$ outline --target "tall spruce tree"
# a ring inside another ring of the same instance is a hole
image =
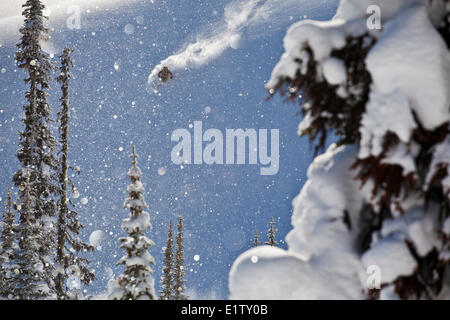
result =
[[[172,300],[174,296],[173,287],[173,276],[174,261],[173,232],[173,225],[172,220],[170,220],[169,227],[167,243],[166,247],[164,251],[164,259],[163,275],[161,279],[161,283],[162,289],[160,295],[160,300]]]
[[[66,299],[71,297],[70,291],[66,284],[69,275],[76,276],[83,284],[88,284],[96,278],[93,273],[87,266],[88,260],[79,254],[85,252],[95,249],[88,244],[81,241],[78,236],[80,231],[83,227],[80,223],[77,216],[77,212],[69,208],[72,204],[68,196],[69,187],[74,188],[72,182],[68,176],[69,122],[69,111],[70,107],[69,98],[69,90],[71,74],[70,70],[73,65],[71,55],[73,49],[65,48],[60,58],[61,60],[60,73],[56,80],[61,84],[62,95],[60,99],[61,109],[57,116],[60,123],[59,129],[59,133],[61,148],[61,153],[59,171],[59,183],[61,188],[61,192],[59,206],[57,230],[57,245],[55,261],[59,264],[59,268],[60,272],[57,274],[55,282],[58,299]]]
[[[131,182],[126,189],[130,196],[125,199],[124,207],[130,210],[130,216],[122,221],[122,227],[128,234],[128,236],[120,238],[121,248],[125,249],[126,253],[119,261],[117,265],[124,265],[125,271],[111,284],[109,298],[115,300],[155,300],[156,298],[154,287],[153,271],[151,265],[155,265],[155,261],[147,249],[155,243],[145,236],[145,232],[151,228],[149,213],[143,210],[148,207],[144,197],[145,190],[141,180],[141,171],[137,164],[137,156],[134,145],[131,153],[132,162],[132,166],[128,173]]]
[[[1,233],[0,234],[0,298],[6,299],[13,296],[11,294],[12,290],[9,279],[14,268],[11,262],[13,255],[13,250],[17,248],[16,239],[17,226],[15,223],[15,214],[13,210],[13,203],[10,189],[8,189],[6,200],[6,210],[3,215],[0,224]]]
[[[173,292],[174,296],[174,300],[187,300],[188,298],[184,293],[186,289],[185,284],[185,278],[184,280],[185,274],[184,260],[183,231],[183,219],[180,215],[177,227],[176,246],[177,246],[176,251],[174,267]]]
[[[29,86],[25,96],[28,103],[24,106],[25,115],[22,120],[25,125],[24,131],[20,132],[20,148],[16,155],[22,167],[14,174],[13,179],[15,186],[22,189],[26,187],[27,191],[19,190],[19,197],[16,204],[20,207],[19,214],[19,248],[16,252],[16,257],[21,263],[24,268],[16,276],[15,280],[20,290],[19,296],[23,299],[52,297],[55,293],[53,278],[54,267],[51,255],[55,247],[55,224],[53,220],[57,211],[56,198],[59,193],[57,182],[57,175],[58,161],[55,154],[57,150],[57,141],[52,134],[50,127],[51,110],[47,100],[47,92],[51,78],[51,74],[54,68],[50,58],[41,48],[41,42],[49,40],[49,31],[44,25],[45,17],[43,13],[44,5],[38,0],[28,0],[23,6],[24,25],[20,28],[21,37],[15,57],[18,67],[29,73],[25,81]],[[47,288],[43,288],[42,283],[46,283]]]
[[[268,241],[265,242],[266,245],[275,246],[277,245],[277,241],[275,239],[275,235],[277,230],[274,227],[274,221],[273,216],[269,224],[270,226],[268,230]]]

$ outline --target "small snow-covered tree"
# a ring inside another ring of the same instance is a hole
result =
[[[288,251],[255,249],[242,255],[233,266],[230,287],[232,298],[261,298],[261,281],[271,282],[263,276],[269,265],[281,274],[285,267],[289,282],[278,279],[269,292],[281,292],[276,298],[329,298],[434,299],[450,297],[450,100],[450,51],[450,3],[446,0],[341,0],[335,18],[328,22],[302,21],[291,26],[284,40],[285,52],[275,68],[267,85],[270,94],[283,93],[300,104],[303,117],[297,131],[302,135],[308,135],[311,141],[317,141],[316,152],[324,149],[328,137],[337,137],[337,143],[330,146],[326,152],[315,159],[308,171],[308,181],[293,202],[293,230],[287,235]],[[381,29],[368,27],[367,12],[368,6],[378,6],[381,11]],[[370,270],[380,270],[380,287],[373,286]],[[250,257],[261,254],[257,264],[251,264]],[[244,275],[255,281],[243,279]]]
[[[186,289],[185,283],[185,279],[184,254],[184,249],[183,240],[184,242],[183,233],[183,219],[180,215],[177,227],[176,246],[177,246],[176,250],[174,266],[173,292],[174,296],[174,300],[187,300],[188,298],[184,293]]]
[[[66,299],[71,297],[70,289],[68,288],[66,283],[69,276],[75,277],[85,284],[89,284],[95,277],[93,273],[87,265],[87,259],[81,256],[82,253],[93,250],[93,246],[81,241],[78,236],[80,231],[83,227],[80,223],[76,211],[68,207],[72,205],[68,195],[70,185],[74,189],[72,182],[68,176],[69,124],[69,112],[70,106],[69,102],[70,70],[73,65],[71,54],[74,50],[65,48],[60,58],[61,60],[60,73],[56,80],[61,84],[62,95],[60,99],[61,105],[61,109],[57,116],[60,123],[59,129],[59,133],[61,148],[61,157],[59,163],[59,182],[61,190],[59,206],[57,229],[57,244],[55,261],[59,264],[59,269],[55,281],[58,299]]]
[[[27,72],[28,76],[25,81],[29,87],[25,95],[27,103],[24,107],[24,119],[25,128],[20,134],[20,148],[17,152],[17,157],[22,167],[13,175],[13,180],[16,187],[23,188],[25,184],[33,189],[26,192],[20,190],[17,205],[22,208],[19,212],[21,216],[18,237],[22,243],[16,254],[17,258],[23,262],[33,260],[34,263],[23,265],[27,270],[21,270],[16,276],[16,282],[22,282],[20,298],[51,297],[55,294],[53,278],[54,272],[54,266],[52,256],[55,246],[55,218],[57,210],[56,199],[59,193],[59,188],[57,184],[57,173],[58,161],[55,154],[57,150],[57,142],[52,133],[50,125],[51,110],[47,100],[47,92],[51,79],[51,74],[54,68],[49,56],[42,50],[41,43],[49,40],[49,30],[44,25],[45,17],[43,13],[44,5],[38,0],[27,0],[23,7],[24,24],[20,29],[21,37],[15,57],[18,67]],[[47,283],[47,290],[34,291],[37,287],[37,283]],[[18,256],[24,255],[23,260]],[[37,267],[42,269],[30,270]]]
[[[255,231],[255,233],[253,245],[254,247],[258,247],[259,245],[259,236],[257,231]]]
[[[167,242],[166,248],[164,250],[164,257],[163,264],[164,262],[163,270],[163,274],[161,279],[161,283],[162,289],[160,295],[160,300],[172,300],[174,296],[173,287],[173,277],[174,259],[173,254],[174,256],[173,235],[173,224],[171,219],[169,225],[168,237]]]
[[[9,279],[13,270],[13,266],[11,262],[14,250],[17,248],[16,238],[17,226],[15,222],[15,213],[13,210],[13,203],[10,189],[8,189],[6,200],[6,210],[2,216],[2,220],[0,223],[0,284],[0,297],[6,299],[13,296],[11,295],[12,289]]]
[[[122,227],[128,234],[128,236],[120,238],[121,246],[127,253],[119,260],[118,265],[123,265],[125,268],[124,272],[115,280],[110,285],[110,291],[109,298],[113,300],[155,300],[156,298],[154,287],[153,271],[151,266],[155,264],[155,260],[147,249],[155,243],[145,236],[145,232],[151,228],[149,213],[143,210],[148,207],[144,197],[145,190],[141,180],[141,171],[137,164],[137,156],[134,145],[131,153],[132,163],[132,167],[128,172],[128,176],[131,181],[127,188],[128,196],[125,200],[124,207],[130,210],[130,216],[122,221]]]
[[[264,244],[271,246],[276,246],[277,242],[275,239],[275,234],[277,230],[274,227],[274,221],[273,216],[269,224],[268,235],[268,239]]]

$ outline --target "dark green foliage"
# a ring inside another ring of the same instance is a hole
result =
[[[274,219],[272,218],[269,224],[268,235],[268,239],[264,244],[271,246],[276,246],[277,244],[277,242],[275,238],[275,235],[277,231],[278,230],[274,228]]]
[[[9,188],[6,199],[6,210],[2,216],[2,220],[0,223],[0,292],[0,298],[8,299],[13,291],[10,282],[10,277],[12,272],[14,272],[13,264],[11,262],[14,250],[17,247],[16,240],[17,225],[15,223],[15,213],[13,210],[13,205],[11,191]]]
[[[18,67],[27,72],[28,76],[25,81],[29,88],[25,95],[27,103],[24,107],[25,115],[22,120],[25,125],[24,131],[20,132],[20,148],[17,152],[17,157],[20,163],[21,167],[13,176],[14,185],[19,188],[18,211],[20,215],[18,232],[19,248],[15,253],[15,258],[18,262],[20,273],[14,274],[16,287],[20,289],[18,296],[23,299],[29,299],[51,297],[55,294],[53,279],[54,266],[51,256],[52,252],[55,247],[55,229],[51,219],[57,215],[57,206],[56,199],[60,191],[57,181],[58,160],[55,154],[57,150],[57,141],[52,134],[50,127],[51,119],[51,111],[47,101],[47,91],[50,87],[51,75],[54,69],[53,65],[47,54],[43,52],[40,43],[49,39],[48,30],[44,25],[45,18],[43,14],[44,5],[38,0],[27,0],[23,7],[24,24],[20,30],[21,37],[15,57]]]
[[[184,260],[183,231],[183,219],[180,215],[177,228],[178,230],[176,238],[176,243],[177,247],[175,256],[174,271],[173,288],[174,300],[187,300],[188,298],[184,293],[186,289],[185,284],[185,278],[184,280],[185,274]]]
[[[163,271],[163,275],[161,279],[162,290],[160,294],[160,300],[172,300],[174,296],[173,287],[173,281],[174,273],[173,275],[174,264],[174,260],[173,231],[173,224],[171,219],[170,221],[168,235],[167,243],[166,247],[164,251],[164,257],[163,264],[164,262]]]
[[[316,153],[324,148],[328,134],[332,131],[340,137],[340,144],[356,143],[360,139],[359,124],[367,102],[371,83],[371,78],[365,64],[365,57],[375,42],[373,38],[366,34],[359,37],[347,39],[347,45],[341,49],[334,49],[330,55],[343,61],[347,71],[347,82],[345,88],[349,95],[345,99],[337,93],[338,86],[328,84],[322,76],[318,74],[318,64],[311,49],[306,43],[304,50],[308,57],[306,72],[304,75],[298,70],[294,79],[286,78],[280,78],[278,84],[271,93],[272,95],[278,92],[289,97],[291,101],[303,102],[299,95],[303,95],[307,102],[302,107],[301,112],[303,116],[309,115],[312,119],[311,125],[300,134],[308,135],[311,142],[318,141],[315,147]],[[299,66],[303,63],[300,59]]]
[[[59,205],[57,232],[57,244],[55,261],[58,263],[63,273],[58,273],[55,282],[58,299],[67,299],[71,297],[70,289],[66,287],[66,282],[72,270],[80,270],[77,273],[82,283],[88,284],[96,278],[93,273],[87,266],[88,260],[80,255],[83,253],[95,249],[88,244],[81,241],[78,236],[83,227],[80,223],[77,216],[77,212],[69,208],[72,204],[68,196],[69,186],[74,188],[72,182],[68,176],[69,120],[69,90],[71,74],[70,70],[73,65],[71,57],[72,49],[65,48],[61,57],[60,75],[56,79],[61,85],[62,94],[60,100],[62,108],[58,114],[58,119],[60,123],[59,129],[59,133],[61,148],[61,156],[59,160],[59,182],[61,190]]]

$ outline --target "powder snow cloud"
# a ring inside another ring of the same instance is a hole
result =
[[[42,0],[42,3],[46,6],[46,10],[45,14],[51,18],[49,22],[49,27],[54,28],[58,28],[65,24],[67,19],[71,14],[70,9],[75,6],[84,14],[95,14],[113,6],[124,5],[138,1],[136,0]],[[22,12],[23,10],[22,5],[26,1],[12,0],[0,0],[0,44],[16,42],[19,36],[19,29],[23,22]],[[50,44],[48,49],[52,50],[52,45]]]
[[[284,0],[233,0],[225,7],[223,17],[216,25],[207,27],[213,30],[208,34],[198,36],[195,42],[186,44],[179,52],[161,61],[153,70],[148,78],[148,84],[150,85],[156,81],[159,71],[165,66],[174,71],[192,68],[204,65],[220,56],[229,48],[237,49],[242,41],[244,35],[249,39],[255,38],[264,34],[268,34],[287,26],[300,18],[305,18],[308,14],[324,5],[336,2],[331,1]]]

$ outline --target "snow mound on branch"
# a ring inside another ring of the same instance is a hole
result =
[[[417,264],[409,252],[405,242],[397,237],[390,238],[386,238],[373,246],[362,258],[362,262],[366,268],[374,264],[380,268],[383,282],[390,282],[394,280],[399,276],[408,275],[413,272]],[[389,254],[387,259],[386,256],[387,252]]]
[[[293,79],[294,78],[299,66],[297,61],[300,59],[303,60],[301,72],[303,75],[306,71],[307,57],[301,48],[306,42],[312,48],[316,61],[322,61],[329,57],[332,50],[336,48],[342,48],[345,44],[345,39],[346,33],[344,29],[344,20],[339,20],[328,22],[321,22],[308,20],[304,20],[292,25],[288,30],[283,42],[284,44],[285,52],[282,56],[280,62],[275,66],[270,79],[266,85],[266,88],[271,89],[276,86],[280,78],[285,77]]]
[[[408,142],[412,131],[416,126],[408,101],[404,96],[396,92],[390,94],[384,95],[374,91],[371,95],[371,99],[367,106],[367,109],[363,116],[360,129],[361,135],[361,148],[359,154],[360,159],[371,155],[375,156],[379,156],[382,151],[382,146],[384,141],[384,137],[388,131],[395,132],[398,138],[403,142]]]
[[[370,141],[372,145],[372,155],[379,156],[382,139],[388,130],[393,132],[404,142],[408,141],[412,131],[416,126],[414,122],[412,112],[416,114],[424,128],[431,130],[450,120],[449,106],[450,102],[450,74],[450,56],[443,40],[430,21],[427,9],[424,5],[414,5],[401,12],[394,18],[385,24],[383,34],[370,52],[366,60],[367,66],[373,80],[371,95],[363,121],[361,130],[362,138],[360,158],[369,157]]]
[[[357,149],[353,147],[347,148],[331,145],[326,153],[315,158],[308,170],[308,179],[301,192],[293,201],[293,209],[292,224],[294,228],[286,237],[290,250],[309,257],[314,253],[316,255],[329,249],[336,241],[339,236],[343,242],[348,242],[348,228],[344,223],[344,209],[349,208],[353,217],[357,219],[357,214],[361,208],[364,200],[360,193],[358,185],[349,169]],[[358,221],[351,221],[353,225]],[[323,194],[328,195],[323,198]]]
[[[151,229],[150,217],[149,216],[148,212],[143,211],[140,215],[139,215],[135,217],[125,218],[122,223],[122,229],[126,230],[129,233],[137,230],[144,231]]]
[[[343,61],[340,60],[335,58],[327,58],[323,63],[323,72],[327,82],[333,85],[337,85],[340,84],[345,83],[347,78],[345,65],[344,65]]]
[[[340,5],[335,16],[335,19],[341,19],[350,20],[367,17],[367,9],[371,6],[378,6],[381,10],[381,14],[382,22],[386,21],[390,19],[402,9],[413,4],[419,3],[423,3],[423,0],[388,0],[390,1],[382,0],[342,0]]]

